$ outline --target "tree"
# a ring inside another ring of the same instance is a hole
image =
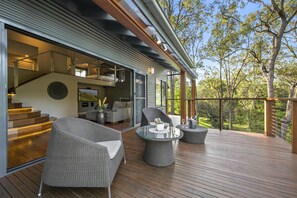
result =
[[[193,61],[195,67],[201,67],[201,47],[203,43],[203,34],[207,28],[207,17],[209,14],[209,7],[207,10],[207,4],[202,1],[198,0],[158,0],[159,4],[160,4],[164,11],[164,12],[178,37]]]
[[[205,13],[205,4],[198,0],[185,0],[181,1],[169,0],[158,0],[159,3],[172,26],[172,27],[175,32],[188,53],[193,62],[195,67],[201,66],[201,57],[200,55],[201,51],[199,50],[202,43],[202,35],[204,31],[206,22],[204,17]],[[175,85],[179,78],[171,73],[170,79],[170,90],[169,94],[171,97],[176,95],[177,90]],[[175,114],[175,107],[179,107],[177,100],[171,101],[170,105],[171,107],[171,114]]]
[[[297,22],[296,18],[297,12],[297,6],[295,1],[291,0],[286,1],[284,0],[277,1],[275,0],[271,0],[270,4],[264,3],[267,1],[257,0],[250,0],[250,2],[261,4],[264,8],[256,13],[251,13],[247,19],[243,24],[249,27],[252,32],[254,33],[255,41],[254,47],[250,51],[254,58],[256,63],[260,65],[262,69],[262,73],[265,78],[267,82],[267,95],[270,99],[275,97],[274,89],[275,68],[278,56],[281,50],[282,40],[283,42],[284,35],[296,30],[297,26]],[[263,45],[263,38],[270,43],[267,45]],[[262,56],[264,55],[262,53],[263,51],[271,54]],[[253,22],[250,24],[248,23]]]
[[[204,49],[206,50],[208,59],[218,64],[220,69],[219,70],[221,85],[221,89],[220,98],[226,97],[233,98],[236,94],[237,89],[241,82],[244,81],[248,71],[244,72],[246,69],[250,61],[249,59],[250,53],[246,50],[249,46],[249,35],[244,33],[241,28],[240,24],[237,20],[233,20],[240,17],[236,9],[236,4],[232,3],[229,6],[227,2],[223,2],[223,4],[218,4],[221,10],[216,16],[211,33],[212,36],[209,38],[207,47]],[[228,113],[229,125],[229,129],[232,129],[233,117],[234,106],[236,101],[229,100]],[[223,95],[222,84],[223,79],[226,85],[226,93]],[[226,9],[228,9],[228,13],[232,15],[235,18],[230,17],[226,18],[224,14]]]

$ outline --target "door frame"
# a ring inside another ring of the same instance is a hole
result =
[[[4,23],[0,21],[0,105],[0,124],[1,128],[0,133],[0,177],[5,175],[7,174],[8,150],[8,142],[7,135],[8,131],[7,112],[8,106],[7,85],[7,80],[8,76],[7,71],[7,30]]]
[[[136,123],[136,100],[139,99],[144,99],[145,101],[145,109],[147,106],[147,75],[145,73],[138,71],[133,70],[133,122],[134,126],[138,125],[141,123]],[[143,97],[136,97],[136,76],[137,74],[140,75],[144,76],[145,80],[145,86],[144,84],[145,90],[145,96]]]

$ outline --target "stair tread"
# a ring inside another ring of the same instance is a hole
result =
[[[49,114],[42,114],[38,117],[33,118],[29,118],[17,120],[8,121],[8,127],[11,128],[22,126],[25,126],[35,124],[42,122],[50,121],[49,120]]]
[[[35,111],[27,112],[19,112],[12,114],[8,115],[8,120],[10,121],[24,119],[38,117],[41,115],[41,111],[39,110],[33,110]]]
[[[26,114],[38,112],[42,112],[39,110],[34,110],[30,109],[32,110],[28,112],[24,111],[15,112],[11,115],[15,115]]]
[[[49,124],[53,123],[53,121],[48,121],[46,122],[34,124],[27,126],[23,126],[11,128],[8,129],[8,132],[10,130],[17,129],[21,129],[26,128],[30,126],[30,127],[34,127],[42,125]]]
[[[12,141],[17,139],[24,138],[32,136],[41,135],[39,134],[47,133],[51,131],[51,128],[46,128],[48,129],[39,130],[32,132],[28,132],[22,133],[18,132],[10,133],[8,135],[8,141]]]
[[[51,124],[54,122],[52,121],[49,121],[45,122],[34,124],[29,125],[25,126],[16,127],[10,128],[9,127],[8,132],[10,132],[18,130],[22,130],[30,128],[39,127],[43,125]]]
[[[31,112],[32,111],[32,107],[21,107],[23,108],[18,108],[8,109],[8,113],[11,114],[17,113],[20,112]]]
[[[13,103],[9,103],[12,104],[22,104],[22,102],[11,102]]]

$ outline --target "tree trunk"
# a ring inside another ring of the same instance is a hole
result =
[[[274,79],[273,74],[271,78],[270,75],[267,79],[267,90],[268,98],[274,98]],[[273,73],[274,75],[274,72]]]
[[[286,19],[282,19],[282,23],[279,31],[277,36],[273,37],[272,51],[269,64],[269,69],[267,79],[267,86],[268,98],[274,98],[274,76],[275,66],[276,60],[280,50],[282,42],[282,39],[288,23],[287,24]]]
[[[282,138],[286,138],[287,131],[289,123],[292,121],[292,103],[289,99],[287,102],[286,110],[286,114],[285,116],[281,121],[281,134]],[[295,83],[291,85],[289,94],[289,98],[297,98],[297,88],[296,90],[297,83]]]

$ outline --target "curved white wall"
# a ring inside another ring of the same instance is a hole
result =
[[[78,117],[78,83],[90,84],[94,85],[98,85],[98,81],[74,76],[56,73],[51,73],[41,77],[32,81],[21,86],[16,89],[16,94],[14,97],[14,102],[23,102],[23,106],[30,106],[34,108],[42,111],[42,113],[47,113],[53,116],[58,118],[65,117]],[[65,84],[68,89],[68,93],[67,97],[61,100],[55,100],[50,97],[47,92],[47,88],[50,83],[55,81],[59,81]]]

